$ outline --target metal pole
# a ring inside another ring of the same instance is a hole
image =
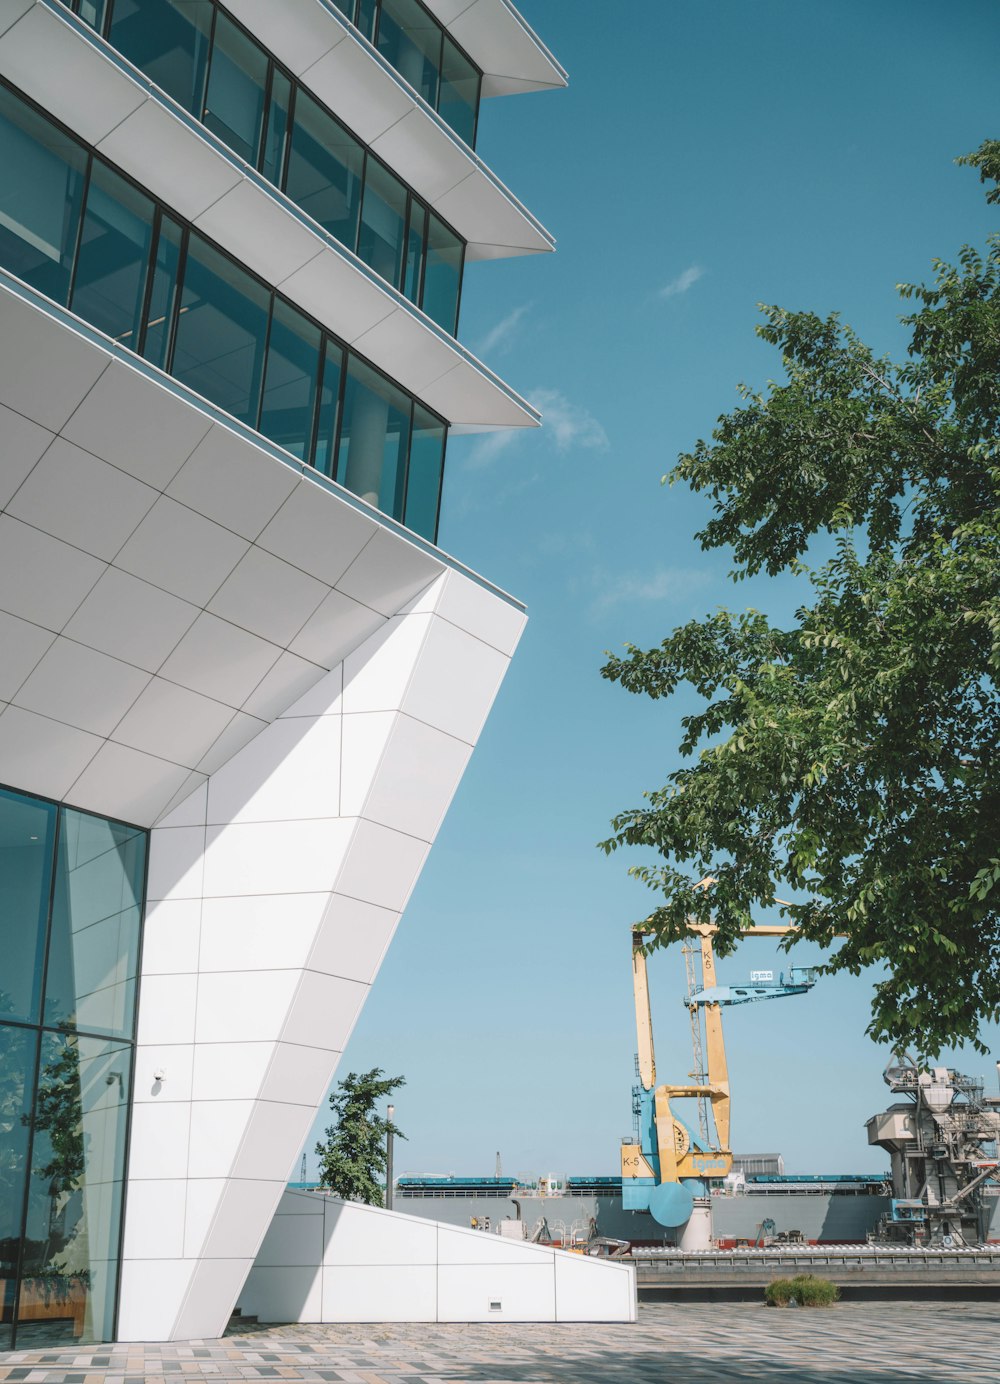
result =
[[[385,1208],[391,1210],[393,1203],[393,1137],[392,1124],[395,1111],[393,1105],[388,1105],[387,1110],[387,1116],[388,1126],[386,1140],[386,1175]]]

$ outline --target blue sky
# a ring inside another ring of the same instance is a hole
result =
[[[707,513],[703,500],[659,484],[661,474],[735,402],[738,381],[762,386],[780,362],[754,335],[757,301],[840,313],[879,351],[905,347],[895,283],[929,277],[931,260],[1000,228],[998,210],[987,209],[976,175],[952,160],[997,133],[1000,8],[991,0],[812,0],[671,0],[625,9],[592,0],[523,0],[521,10],[571,73],[569,90],[488,101],[481,112],[479,153],[558,238],[558,254],[472,265],[466,274],[460,336],[547,416],[543,432],[450,443],[441,546],[527,602],[531,623],[338,1073],[378,1066],[408,1079],[397,1099],[397,1121],[410,1137],[397,1151],[397,1170],[491,1174],[497,1149],[508,1172],[614,1173],[620,1137],[629,1132],[634,1039],[628,928],[651,904],[621,855],[607,859],[595,849],[615,811],[636,804],[677,765],[679,706],[634,698],[599,678],[604,651],[656,643],[677,624],[725,605],[788,613],[798,594],[791,580],[730,584],[726,554],[703,555],[691,536]],[[872,978],[823,980],[809,996],[727,1011],[735,1149],[783,1151],[789,1171],[881,1170],[886,1156],[866,1146],[863,1121],[887,1101],[880,1074],[889,1055],[864,1036]],[[688,1072],[690,1053],[680,954],[668,951],[649,963],[660,1079]],[[778,962],[774,948],[759,940],[719,966],[723,981]],[[958,1065],[995,1083],[991,1061],[967,1050]],[[986,1035],[1000,1057],[1000,1031]]]

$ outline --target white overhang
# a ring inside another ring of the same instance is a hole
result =
[[[484,73],[482,93],[485,97],[567,86],[567,74],[549,50],[508,0],[421,0]]]
[[[486,592],[497,628],[520,630],[523,608],[435,548],[0,270],[0,764],[0,782],[145,826],[155,823],[447,569],[461,575],[470,600]]]
[[[329,0],[237,0],[225,0],[228,8],[262,44],[457,231],[468,244],[467,258],[472,261],[549,251],[555,246],[551,235],[370,43],[340,13]]]

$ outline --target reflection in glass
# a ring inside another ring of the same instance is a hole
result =
[[[165,214],[161,214],[153,271],[153,279],[142,353],[151,363],[167,371],[170,363],[170,348],[176,301],[182,241],[182,229]]]
[[[192,232],[189,239],[181,304],[178,315],[172,369],[175,377],[243,422],[256,428],[270,297],[270,293],[263,285]]]
[[[378,29],[377,47],[399,73],[432,107],[436,107],[441,61],[442,28],[416,0],[382,0]]]
[[[26,1118],[30,1109],[33,1085],[37,1034],[32,1030],[16,1028],[0,1022],[0,1350],[10,1349],[25,1186],[29,1135]]]
[[[0,261],[9,271],[64,307],[68,301],[72,261],[79,225],[86,155],[79,145],[5,89],[0,89],[0,147],[4,151],[0,184]]]
[[[17,1318],[19,1346],[30,1344],[30,1323],[61,1324],[67,1339],[106,1340],[113,1336],[131,1052],[130,1045],[106,1040],[43,1032],[36,1099],[29,1120],[32,1135],[31,1160]]]
[[[334,448],[339,417],[340,394],[344,355],[343,350],[328,341],[324,359],[322,381],[319,397],[318,425],[315,451],[312,464],[320,473],[333,477]]]
[[[154,203],[104,164],[95,163],[89,182],[71,304],[73,311],[116,340],[134,349],[139,339],[154,216]]]
[[[407,195],[404,187],[390,171],[373,159],[369,159],[367,164],[358,243],[358,254],[362,261],[394,286],[399,286],[404,246],[404,230],[406,222]]]
[[[443,40],[442,70],[438,111],[447,124],[471,147],[475,146],[476,127],[481,85],[481,74],[457,47],[446,33]]]
[[[212,0],[114,0],[112,16],[108,37],[111,44],[189,112],[199,118],[202,114],[213,12]]]
[[[445,429],[438,419],[415,404],[409,460],[404,521],[407,527],[419,533],[436,532],[444,461]]]
[[[261,165],[261,171],[266,179],[277,186],[283,185],[291,100],[291,82],[276,68],[272,74],[272,83]]]
[[[335,238],[353,250],[356,245],[364,163],[364,153],[358,142],[311,98],[300,91],[296,97],[294,122],[291,137],[285,188],[288,196]]]
[[[49,903],[56,816],[55,806],[10,791],[0,790],[0,954],[3,960],[0,970],[0,1020],[13,1019],[37,1022],[41,973],[44,957],[45,927]]]
[[[268,62],[265,52],[220,11],[217,15],[203,123],[240,156],[255,166],[263,118]]]
[[[406,396],[382,376],[356,359],[349,362],[344,394],[343,416],[338,455],[337,480],[369,503],[393,515],[400,513],[409,437],[410,407]]]
[[[422,305],[428,316],[451,334],[455,333],[463,259],[463,244],[432,212],[427,215],[427,242]]]
[[[50,1025],[123,1036],[131,1034],[140,929],[146,842],[145,833],[119,823],[63,808],[60,824],[43,1022]]]
[[[276,299],[271,325],[259,431],[301,460],[306,460],[311,446],[313,420],[320,347],[320,331],[289,305]]]

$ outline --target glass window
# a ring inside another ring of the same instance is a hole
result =
[[[428,213],[427,247],[422,306],[426,314],[453,336],[456,331],[464,247],[462,241],[432,213]]]
[[[434,543],[436,536],[443,467],[446,429],[441,421],[415,403],[413,413],[413,426],[409,460],[404,521],[407,527]]]
[[[18,1346],[30,1346],[32,1325],[45,1326],[47,1340],[58,1323],[69,1339],[110,1340],[113,1332],[131,1052],[128,1045],[106,1040],[43,1032],[37,1091],[30,1122],[32,1137],[31,1162],[18,1309]]]
[[[216,19],[204,116],[204,124],[245,160],[256,167],[263,120],[268,64],[268,58],[262,49],[220,11]]]
[[[70,809],[62,809],[60,824],[43,1022],[50,1025],[128,1037],[132,1030],[133,1000],[140,931],[146,836],[135,828]]]
[[[100,161],[94,161],[88,189],[71,304],[72,311],[134,351],[138,346],[154,217],[154,203]]]
[[[409,437],[410,399],[382,376],[356,359],[349,359],[345,386],[343,418],[338,453],[337,480],[369,503],[400,519]]]
[[[426,245],[426,227],[427,213],[421,204],[411,197],[410,208],[410,219],[407,234],[406,257],[403,284],[403,292],[408,299],[415,304],[420,305]]]
[[[4,958],[0,972],[0,1019],[37,1020],[51,882],[56,808],[52,805],[8,791],[0,790],[0,954]]]
[[[21,1243],[21,1231],[29,1135],[28,1125],[33,1087],[37,1032],[0,1024],[0,1350],[10,1349],[18,1259]]]
[[[87,157],[79,145],[5,89],[0,89],[0,146],[3,150],[2,176],[0,180],[0,261],[3,267],[61,305],[66,305],[69,294],[71,267],[77,239]]]
[[[289,197],[334,237],[352,250],[356,247],[364,158],[363,150],[356,140],[314,101],[301,90],[297,93],[285,189]]]
[[[176,378],[241,421],[257,428],[263,358],[271,296],[269,290],[236,264],[212,248],[195,233],[191,231],[183,276],[181,304],[178,313],[171,371]]]
[[[470,147],[474,147],[478,106],[480,97],[481,75],[445,33],[443,40],[441,83],[437,109],[444,120]]]
[[[282,186],[285,172],[285,157],[287,145],[291,104],[291,82],[279,71],[273,68],[271,91],[261,164],[261,171],[266,179],[276,186]]]
[[[178,285],[178,276],[183,236],[182,228],[165,215],[161,214],[153,270],[153,277],[142,353],[151,363],[166,371],[168,364]]]
[[[358,0],[356,17],[354,21],[356,26],[370,42],[374,39],[375,30],[378,11],[378,0]]]
[[[353,22],[355,9],[355,0],[332,0],[333,5],[351,22]]]
[[[107,4],[107,0],[75,0],[73,7],[82,19],[99,33],[102,32]]]
[[[382,0],[378,28],[377,47],[399,73],[432,107],[436,107],[441,64],[442,29],[416,0]]]
[[[290,305],[277,298],[274,307],[270,332],[259,431],[301,460],[307,460],[311,444],[320,356],[320,331]]]
[[[371,156],[367,161],[358,248],[358,256],[377,273],[395,287],[399,286],[402,266],[407,204],[406,189],[392,173]]]
[[[205,80],[214,7],[212,0],[115,0],[108,38],[112,45],[192,114],[200,117],[204,107]]]
[[[344,351],[329,340],[326,345],[319,401],[319,413],[316,446],[312,462],[313,466],[325,475],[333,476],[333,462],[339,412],[341,382],[343,371]]]

